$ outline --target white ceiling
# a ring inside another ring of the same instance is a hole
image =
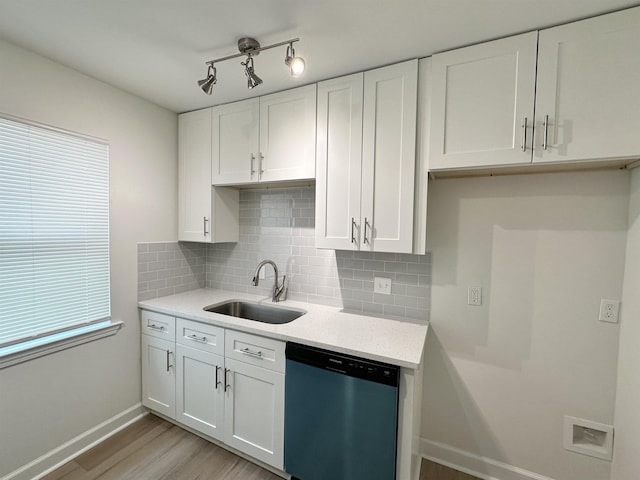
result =
[[[638,0],[119,0],[0,0],[0,37],[51,59],[177,112],[182,112],[242,99],[396,62],[494,38],[531,30],[635,5]],[[265,83],[249,92],[239,58],[217,64],[218,81],[212,96],[205,95],[195,83],[206,75],[204,61],[236,53],[237,38],[250,35],[265,45],[297,37],[296,52],[306,60],[307,70],[300,79],[291,78],[284,64],[285,46],[265,51],[255,58],[255,70]]]

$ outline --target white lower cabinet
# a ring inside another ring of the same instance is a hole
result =
[[[225,443],[279,469],[283,469],[284,435],[284,390],[285,378],[284,374],[235,360],[226,358],[227,376],[227,393],[225,399]]]
[[[142,386],[143,404],[149,408],[171,418],[175,417],[175,372],[174,368],[175,350],[175,342],[148,335],[142,335]]]
[[[143,405],[157,412],[276,468],[284,469],[284,342],[179,318],[142,311],[142,325],[147,328],[151,321],[158,329],[153,335],[142,334]],[[163,320],[163,331],[175,332],[175,338],[158,338],[159,320]]]
[[[211,353],[177,344],[176,348],[177,360],[176,387],[176,420],[194,429],[219,440],[224,441],[223,421],[224,417],[224,357]]]

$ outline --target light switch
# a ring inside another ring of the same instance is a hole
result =
[[[374,293],[378,293],[387,295],[391,295],[391,279],[382,277],[374,277]]]

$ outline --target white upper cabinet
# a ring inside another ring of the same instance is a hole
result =
[[[640,99],[640,8],[634,8],[539,31],[537,49],[535,32],[481,44],[433,56],[433,75],[431,96],[430,147],[429,169],[436,170],[524,164],[636,158],[640,155],[640,116],[638,112]]]
[[[359,237],[362,153],[363,73],[318,83],[316,199],[316,247],[346,250],[357,250],[360,243]]]
[[[434,55],[432,61],[430,142],[430,169],[439,169],[508,164],[530,163],[533,138],[534,104],[536,65],[537,31]]]
[[[361,250],[389,252],[412,253],[413,240],[414,184],[415,173],[418,60],[406,62],[366,72],[364,79],[363,142],[361,209]]]
[[[213,185],[238,185],[254,183],[306,179],[313,179],[315,175],[316,95],[316,84],[238,102],[219,106],[212,108],[212,165],[211,180]]]
[[[413,242],[414,188],[416,136],[417,76],[418,61],[413,60],[391,66],[320,83],[318,87],[318,128],[316,194],[316,248],[412,253]]]
[[[258,180],[257,169],[257,159],[259,148],[259,98],[253,98],[248,100],[212,107],[212,173],[211,177],[213,185],[250,183]]]
[[[314,84],[260,97],[260,128],[259,177],[260,181],[274,181],[300,179],[311,179],[315,177],[316,110],[316,85]]]
[[[230,188],[211,187],[211,145],[212,108],[179,115],[179,143],[178,174],[179,178],[178,213],[179,219],[178,240],[210,243],[215,242],[237,242],[239,235],[238,219],[239,211],[239,192]]]
[[[536,140],[534,162],[545,162],[638,157],[640,152],[640,8],[634,8],[541,31],[539,40],[538,77],[536,100]]]

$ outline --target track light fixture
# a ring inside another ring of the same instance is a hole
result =
[[[217,82],[216,74],[216,70],[212,63],[208,68],[207,77],[204,79],[197,82],[199,86],[206,94],[211,95],[213,87]]]
[[[290,43],[287,49],[285,60],[285,64],[289,67],[291,75],[296,76],[301,75],[304,71],[305,67],[305,63],[303,59],[295,55],[295,51],[292,43]]]
[[[293,44],[300,40],[297,38],[262,47],[258,41],[250,37],[243,37],[238,40],[238,49],[240,53],[223,57],[205,62],[208,67],[207,77],[197,82],[200,88],[208,95],[212,95],[213,85],[217,84],[216,70],[213,64],[242,56],[246,56],[246,61],[241,63],[245,70],[245,74],[247,78],[247,88],[251,89],[263,83],[262,79],[255,74],[253,62],[253,57],[259,54],[261,51],[285,45],[287,46],[285,62],[292,76],[298,76],[302,74],[305,68],[305,63],[302,58],[296,56]]]
[[[251,89],[263,83],[262,79],[257,76],[254,71],[253,60],[252,56],[248,54],[246,62],[241,62],[241,65],[245,67],[245,74],[247,77],[248,89]]]

